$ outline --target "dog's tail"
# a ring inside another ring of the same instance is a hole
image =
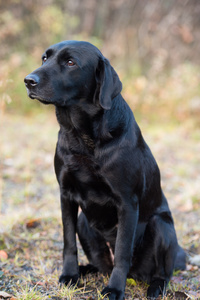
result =
[[[174,269],[177,270],[185,270],[186,268],[186,256],[187,258],[185,251],[179,246],[178,245],[178,249],[175,261]]]

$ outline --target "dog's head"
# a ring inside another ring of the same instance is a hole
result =
[[[95,46],[87,42],[75,41],[65,41],[49,47],[42,56],[42,66],[37,69],[29,75],[25,77],[24,81],[26,86],[29,97],[33,99],[37,99],[45,104],[53,104],[57,106],[67,107],[78,102],[82,102],[85,101],[99,105],[104,109],[111,109],[112,99],[118,95],[121,91],[122,85],[117,74],[108,61]]]

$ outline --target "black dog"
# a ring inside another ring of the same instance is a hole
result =
[[[108,286],[102,291],[103,295],[108,294],[108,299],[123,299],[127,276],[150,283],[147,293],[147,297],[156,298],[159,294],[163,294],[172,274],[174,268],[185,269],[185,254],[182,248],[178,245],[172,217],[165,197],[161,189],[159,169],[149,148],[143,138],[140,130],[129,107],[120,94],[122,85],[116,73],[108,61],[96,47],[87,42],[71,41],[65,41],[48,48],[42,57],[42,66],[26,77],[24,81],[30,98],[37,99],[43,103],[55,105],[57,117],[60,127],[55,157],[55,171],[60,187],[63,226],[64,230],[63,271],[59,281],[66,284],[70,282],[74,285],[78,280],[80,272],[95,271],[111,274]],[[76,231],[90,263],[88,267],[79,267],[77,259]],[[83,210],[78,217],[78,206]]]

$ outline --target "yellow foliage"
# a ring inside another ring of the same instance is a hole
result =
[[[135,286],[137,285],[136,281],[132,278],[128,278],[126,281],[128,285]]]

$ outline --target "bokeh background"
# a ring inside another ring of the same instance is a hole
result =
[[[59,192],[53,168],[53,159],[58,129],[53,107],[43,105],[27,97],[23,78],[41,64],[41,55],[47,47],[58,42],[71,39],[88,41],[96,45],[109,60],[117,72],[123,84],[122,94],[132,109],[146,139],[161,169],[162,185],[173,213],[179,242],[189,255],[189,264],[185,272],[175,274],[167,291],[176,298],[191,296],[196,300],[200,295],[200,221],[200,197],[199,193],[200,179],[200,6],[200,0],[39,0],[0,0],[0,290],[6,291],[16,296],[18,300],[59,299],[80,299],[80,291],[60,290],[56,282],[61,271],[62,261],[62,229],[60,213]],[[84,282],[85,299],[93,299],[93,293],[98,293],[106,283],[107,278],[98,276],[98,280],[91,277],[89,286]],[[126,286],[126,299],[138,298],[145,299],[146,287],[133,282]],[[84,263],[85,259],[79,245],[79,260]]]
[[[153,113],[158,111],[168,118],[173,116],[178,121],[182,121],[189,117],[199,117],[200,108],[199,89],[200,37],[200,4],[198,0],[154,0],[150,1],[128,0],[60,0],[28,1],[9,0],[0,2],[0,80],[1,106],[4,101],[8,110],[22,113],[31,112],[33,103],[26,100],[23,82],[24,76],[39,65],[41,55],[48,46],[61,40],[74,39],[90,41],[102,50],[103,54],[108,58],[119,73],[124,85],[123,95],[134,109],[139,111],[153,107]]]

